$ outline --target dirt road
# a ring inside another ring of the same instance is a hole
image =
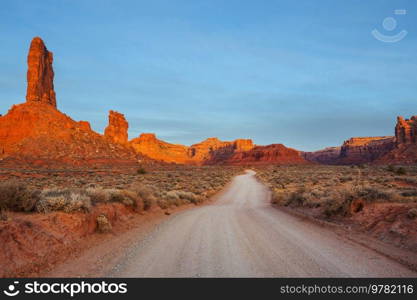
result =
[[[175,215],[156,227],[146,238],[131,248],[127,256],[107,275],[115,277],[294,277],[417,277],[416,273],[393,261],[366,248],[349,241],[327,229],[287,214],[271,207],[269,202],[267,189],[255,179],[253,170],[245,174],[235,177],[232,183],[214,204],[196,208]]]

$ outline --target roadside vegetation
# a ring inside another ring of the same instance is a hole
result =
[[[272,192],[271,200],[273,204],[294,207],[321,208],[324,215],[328,217],[339,215],[345,216],[354,214],[362,210],[367,204],[380,202],[417,204],[417,167],[375,166],[362,166],[305,166],[289,167],[279,166],[260,168],[257,175],[259,179],[268,185]]]
[[[271,166],[257,169],[257,177],[271,189],[271,201],[273,205],[315,219],[329,221],[343,226],[347,228],[364,232],[384,242],[392,243],[398,247],[417,251],[417,166],[333,166],[314,165],[310,166]]]

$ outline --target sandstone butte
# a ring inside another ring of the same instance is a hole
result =
[[[110,110],[109,115],[109,120],[108,125],[105,129],[104,136],[109,139],[113,142],[121,144],[127,144],[128,142],[128,123],[125,118],[124,115],[115,111]]]
[[[417,116],[413,116],[409,119],[405,119],[400,116],[397,119],[397,123],[395,129],[395,144],[392,150],[377,159],[376,159],[375,163],[384,164],[388,163],[409,164],[416,164],[417,162]]]
[[[341,147],[331,147],[315,152],[302,152],[288,148],[281,144],[262,146],[254,145],[251,139],[238,139],[234,141],[222,141],[214,137],[193,145],[187,146],[168,143],[156,138],[155,134],[145,133],[129,141],[128,136],[128,123],[123,114],[110,110],[109,115],[109,122],[103,135],[93,131],[87,121],[76,122],[58,110],[54,88],[53,54],[49,52],[41,39],[37,37],[31,41],[28,57],[27,87],[26,102],[12,107],[5,116],[0,116],[0,165],[14,165],[21,163],[31,166],[81,165],[102,165],[137,164],[138,162],[159,161],[170,163],[195,164],[246,164],[299,164],[312,162],[330,164],[384,163],[417,163],[417,116],[407,119],[398,116],[394,137],[356,137],[345,141]]]
[[[90,124],[85,121],[76,122],[56,108],[56,100],[53,83],[54,75],[52,64],[54,56],[49,52],[41,39],[37,37],[32,40],[29,51],[28,60],[27,89],[26,102],[18,105],[13,105],[6,115],[0,117],[0,161],[2,165],[10,165],[23,164],[29,166],[56,166],[65,165],[76,166],[80,165],[127,164],[136,164],[141,157],[130,148],[115,142],[110,141],[101,135],[91,130]]]
[[[167,143],[156,138],[155,134],[151,133],[140,134],[139,137],[129,142],[136,151],[156,160],[179,163],[205,165],[242,165],[265,164],[292,164],[309,163],[301,157],[298,151],[286,147],[281,145],[255,146],[251,139],[239,139],[232,141],[222,141],[214,137],[209,138],[199,143],[189,146]]]
[[[28,57],[27,88],[26,102],[12,107],[5,116],[0,116],[0,165],[9,165],[24,164],[28,166],[52,166],[67,165],[71,166],[137,164],[139,160],[147,162],[154,160],[172,163],[197,164],[239,164],[239,157],[243,158],[245,163],[287,163],[300,162],[309,163],[300,157],[299,153],[282,145],[260,146],[255,146],[251,139],[240,139],[230,142],[221,141],[216,138],[209,138],[200,143],[189,146],[171,144],[157,139],[155,135],[145,133],[129,141],[128,136],[128,123],[123,114],[110,110],[108,125],[105,130],[104,135],[94,132],[87,121],[75,121],[57,109],[56,95],[54,89],[53,55],[46,47],[41,38],[35,36],[30,45]]]

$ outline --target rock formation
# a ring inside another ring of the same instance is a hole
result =
[[[391,136],[383,136],[381,137],[354,137],[345,141],[341,147],[330,147],[313,152],[301,152],[302,156],[307,160],[322,164],[328,164],[332,165],[339,164],[349,165],[356,164],[372,163],[382,157],[393,149],[395,145],[395,138]]]
[[[246,151],[237,152],[232,155],[224,164],[241,165],[266,164],[307,164],[308,162],[300,155],[299,151],[294,149],[288,148],[281,144],[271,144],[273,145],[261,146],[257,146],[250,150]]]
[[[41,38],[35,37],[31,43],[27,61],[28,65],[27,78],[27,91],[26,98],[27,102],[37,102],[51,105],[56,108],[56,98],[53,81],[54,79],[54,73],[52,65],[53,61],[53,56],[52,52],[49,52]]]
[[[190,163],[191,161],[187,151],[188,147],[181,145],[171,144],[160,140],[156,138],[155,134],[151,133],[143,133],[137,138],[133,139],[129,142],[131,146],[135,149],[135,151],[153,159],[170,163]]]
[[[250,139],[238,139],[233,142],[233,146],[236,151],[248,151],[254,148],[254,145],[252,140]]]
[[[190,146],[188,150],[188,154],[191,159],[198,162],[203,162],[208,161],[213,159],[213,153],[224,150],[231,145],[231,142],[224,142],[215,137],[211,137],[199,143]]]
[[[300,152],[303,158],[309,161],[318,163],[323,164],[336,164],[340,154],[341,147],[328,147],[321,150],[316,151],[312,152]]]
[[[353,164],[370,163],[392,150],[394,146],[395,137],[387,136],[381,137],[355,137],[348,140],[344,142],[341,148],[340,155],[337,163],[344,164]]]
[[[136,165],[139,159],[144,159],[128,147],[114,142],[91,130],[90,124],[85,121],[76,122],[66,115],[56,109],[56,103],[53,85],[52,54],[48,51],[40,38],[34,38],[30,48],[28,63],[29,67],[28,76],[27,103],[12,106],[6,115],[0,117],[0,165],[8,166],[24,165],[30,167],[59,167],[65,165],[75,166],[98,165]],[[114,126],[111,136],[116,137],[116,140],[127,141],[127,124],[116,118],[116,122],[111,122]]]
[[[409,119],[404,120],[404,118],[400,116],[398,117],[397,118],[397,123],[395,129],[396,145],[398,146],[406,144],[413,144],[417,143],[417,116],[413,116]]]
[[[128,140],[128,123],[125,118],[124,115],[118,112],[110,110],[109,113],[108,121],[108,125],[105,129],[104,136],[112,141],[116,143],[123,144],[127,144]]]
[[[209,138],[199,143],[189,146],[179,145],[167,143],[156,138],[156,135],[147,133],[149,134],[142,134],[137,138],[130,141],[130,145],[138,152],[150,158],[167,162],[174,163],[206,165],[227,164],[239,165],[240,164],[291,164],[308,163],[299,155],[298,151],[288,148],[282,145],[259,146],[255,146],[251,139],[238,139],[234,141],[222,141],[215,137]]]

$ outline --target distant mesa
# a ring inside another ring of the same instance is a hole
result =
[[[2,165],[14,166],[18,165],[46,167],[98,165],[135,165],[138,160],[144,158],[130,148],[109,140],[103,136],[91,130],[90,124],[86,121],[77,122],[56,109],[56,98],[53,82],[54,78],[52,53],[48,51],[44,43],[40,38],[36,37],[31,41],[28,58],[27,88],[26,103],[15,105],[5,115],[0,117],[0,158]],[[127,139],[123,135],[120,122],[114,122],[115,127],[120,130],[113,130],[116,141]]]
[[[155,134],[151,133],[142,134],[137,138],[130,141],[130,144],[134,147],[136,151],[154,159],[169,162],[204,165],[217,165],[264,164],[307,164],[308,162],[302,158],[297,150],[288,148],[281,144],[265,146],[255,146],[251,139],[238,139],[234,141],[222,141],[215,137],[208,138],[202,142],[189,146],[170,144],[156,138]]]
[[[328,148],[313,152],[302,152],[303,157],[308,160],[315,162],[329,164],[362,164],[366,163],[381,164],[417,164],[417,116],[413,116],[409,119],[405,119],[399,115],[395,129],[395,136],[369,137],[356,137],[346,140],[341,147]]]
[[[56,98],[53,81],[54,79],[54,73],[52,65],[53,63],[53,53],[48,51],[44,43],[41,38],[35,37],[32,41],[30,47],[27,61],[28,65],[27,78],[27,87],[26,102],[37,102],[51,105],[56,108]]]
[[[416,144],[417,142],[417,116],[413,116],[409,119],[405,120],[402,116],[398,116],[397,119],[397,123],[395,129],[396,141],[396,145],[399,146],[410,144]]]
[[[316,152],[302,152],[287,147],[282,144],[275,144],[264,146],[255,145],[251,139],[237,139],[233,141],[222,141],[215,137],[208,138],[202,142],[189,146],[168,143],[157,138],[154,133],[143,133],[138,137],[128,140],[128,122],[123,114],[112,110],[109,111],[108,124],[103,135],[93,131],[87,121],[75,121],[58,110],[54,85],[53,55],[46,47],[41,38],[35,36],[30,45],[28,57],[27,87],[26,102],[18,105],[13,105],[6,115],[0,116],[0,162],[2,166],[15,166],[21,164],[26,166],[53,167],[60,166],[135,165],[139,162],[152,163],[156,162],[203,165],[243,165],[266,164],[307,164],[311,163],[332,164],[383,163],[417,163],[417,116],[407,119],[398,116],[394,137],[389,136],[379,137],[356,137],[346,140],[341,147],[330,147]]]
[[[108,116],[109,121],[108,125],[105,129],[104,136],[116,143],[123,144],[127,144],[128,140],[128,123],[125,118],[124,115],[118,112],[110,110],[109,113],[109,118]]]

